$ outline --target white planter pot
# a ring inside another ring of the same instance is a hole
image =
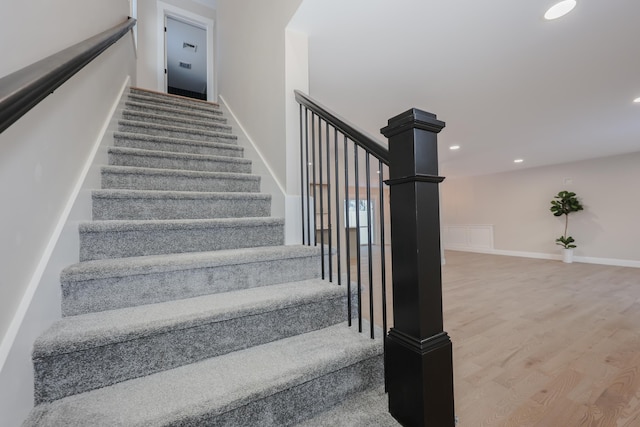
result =
[[[573,249],[563,249],[563,262],[566,263],[572,263],[573,261]]]

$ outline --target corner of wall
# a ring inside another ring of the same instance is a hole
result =
[[[299,106],[295,100],[294,89],[309,93],[309,73],[308,34],[286,28],[285,33],[285,94],[284,92],[286,115],[286,188],[285,227],[285,244],[299,244],[302,239],[302,220],[300,216],[302,203],[299,184],[301,182],[300,169],[300,129]]]

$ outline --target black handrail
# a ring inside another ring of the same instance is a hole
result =
[[[32,64],[0,79],[0,133],[9,127],[36,105],[127,33],[136,23],[136,19],[129,18],[125,22]]]
[[[437,135],[446,125],[433,114],[413,108],[390,119],[381,132],[389,141],[388,148],[301,92],[295,91],[295,98],[300,103],[302,231],[306,219],[307,245],[320,243],[322,277],[326,279],[324,258],[329,259],[329,280],[333,279],[331,261],[334,257],[339,272],[346,271],[348,325],[352,327],[352,317],[357,310],[358,330],[363,333],[363,319],[368,319],[371,338],[376,338],[374,324],[382,326],[385,366],[385,385],[389,395],[389,412],[404,426],[432,426],[453,427],[455,423],[453,383],[452,343],[443,326],[439,202],[439,184],[444,178],[438,175]],[[393,327],[389,328],[387,317],[387,272],[391,273]],[[388,270],[386,246],[389,242],[385,235],[387,205],[393,238],[391,242],[391,269]],[[332,138],[335,172],[340,166],[344,172],[344,187],[338,181],[340,174],[336,173],[334,185],[330,171]],[[352,201],[355,205],[355,258],[350,248]],[[380,210],[377,220],[373,215],[376,192]],[[341,256],[341,234],[346,242],[346,257]],[[337,145],[343,135],[343,149],[340,154]],[[372,176],[377,172],[377,188],[373,187]],[[389,196],[385,198],[383,183],[388,185]],[[336,236],[335,253],[332,246],[332,233]],[[378,164],[371,164],[371,156],[378,158]],[[366,215],[366,224],[361,224],[361,214]],[[375,306],[382,307],[381,320]],[[362,158],[364,162],[364,171],[358,166]],[[360,239],[366,228],[366,242]],[[310,235],[312,214],[314,233]],[[373,242],[376,230],[380,238]],[[358,305],[353,308],[352,299],[356,299]],[[338,272],[338,286],[343,283]],[[324,140],[322,136],[322,127],[326,128]],[[325,232],[329,245],[325,249]],[[331,139],[330,125],[335,128]],[[328,156],[323,164],[323,152]],[[344,198],[344,209],[339,205]],[[321,217],[316,216],[316,205]],[[332,194],[336,201],[332,207]]]
[[[313,112],[349,138],[382,162],[387,165],[389,164],[389,152],[388,147],[383,144],[348,122],[340,116],[323,105],[312,99],[299,90],[295,90],[295,98],[298,103],[304,106],[309,110]]]

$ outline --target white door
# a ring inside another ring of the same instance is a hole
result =
[[[166,16],[165,37],[166,67],[165,88],[168,93],[206,100],[208,91],[207,80],[207,32],[205,28],[181,20],[171,16]]]

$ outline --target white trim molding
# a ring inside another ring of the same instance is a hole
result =
[[[443,245],[446,250],[464,250],[475,251],[473,250],[489,251],[494,249],[494,238],[493,225],[487,224],[467,224],[463,225],[443,225]]]

